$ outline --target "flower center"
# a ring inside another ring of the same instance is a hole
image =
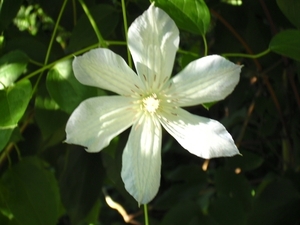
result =
[[[159,108],[160,100],[158,99],[156,94],[151,94],[151,95],[142,99],[143,108],[150,113],[155,113],[158,108]]]

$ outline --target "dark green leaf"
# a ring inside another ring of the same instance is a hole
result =
[[[5,55],[0,58],[0,89],[3,89],[3,86],[6,87],[13,84],[17,79],[24,71],[26,67],[28,62],[28,57],[22,52],[17,50],[9,53]]]
[[[70,114],[82,101],[86,99],[97,95],[97,89],[95,88],[84,85],[78,82],[73,73],[72,68],[72,60],[67,60],[56,64],[54,68],[49,71],[47,78],[47,88],[51,96],[57,103],[61,109]]]
[[[78,20],[78,21],[73,31],[68,48],[68,52],[73,52],[81,49],[90,45],[98,43],[98,40],[94,30],[92,27],[90,22],[85,14]],[[104,38],[107,38],[114,30],[118,22],[118,15],[115,9],[109,5],[104,4],[100,4],[90,9],[90,12],[97,25],[99,30]]]
[[[198,205],[194,202],[190,201],[181,201],[183,202],[178,202],[173,208],[166,213],[161,223],[161,225],[184,225],[182,224],[188,225],[193,219],[198,217],[200,213],[200,209]]]
[[[28,157],[16,164],[5,172],[1,181],[1,193],[6,193],[2,197],[5,201],[7,206],[21,225],[55,225],[58,219],[59,213],[59,202],[60,204],[59,193],[57,183],[53,173],[45,168],[44,162],[34,157]]]
[[[298,0],[277,0],[277,3],[279,7],[284,14],[290,21],[293,24],[299,29],[300,29],[300,13],[299,15],[300,9],[300,1]]]
[[[264,159],[261,157],[260,156],[248,151],[241,151],[242,156],[238,156],[230,158],[227,159],[227,165],[233,170],[240,168],[243,172],[252,170],[258,168],[263,163]]]
[[[233,197],[238,201],[240,201],[240,205],[243,206],[243,209],[249,209],[252,203],[253,199],[251,195],[251,189],[249,184],[245,177],[241,174],[236,174],[235,175],[234,170],[228,171],[230,170],[219,169],[218,171],[217,169],[215,180],[217,193],[221,196],[228,196]]]
[[[12,133],[14,129],[15,128],[1,128],[0,126],[0,153],[2,150],[6,145],[9,141]]]
[[[201,35],[205,35],[205,34],[209,28],[210,22],[210,13],[206,3],[202,0],[158,0],[155,1],[155,5],[163,9],[176,23],[178,27],[184,30]]]
[[[70,151],[66,160],[67,164],[64,165],[65,169],[60,180],[60,189],[63,203],[71,219],[72,224],[76,224],[87,216],[92,209],[98,198],[101,192],[101,188],[104,177],[104,170],[102,165],[101,154],[92,153],[88,153],[81,147],[72,146]]]
[[[199,183],[205,183],[207,178],[206,173],[202,170],[200,166],[195,165],[191,164],[193,165],[188,165],[179,167],[173,171],[169,174],[167,176],[168,179],[176,181],[185,181],[189,182],[196,181]]]
[[[268,181],[264,182],[260,185],[262,188],[261,192],[256,196],[253,206],[253,210],[249,217],[247,224],[252,225],[252,224],[259,225],[293,225],[300,221],[300,213],[299,215],[300,207],[300,194],[293,185],[292,182],[286,179],[279,178],[270,182]]]
[[[246,214],[238,198],[234,197],[224,196],[220,196],[213,201],[209,209],[209,215],[213,218],[221,225],[245,225],[246,223]]]
[[[292,58],[292,59],[300,61],[300,31],[298,30],[287,30],[279,33],[273,37],[271,41],[269,46],[270,50],[271,50],[279,54]]]

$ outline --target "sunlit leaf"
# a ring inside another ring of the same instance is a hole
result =
[[[156,0],[155,5],[161,8],[168,13],[171,18],[175,21],[178,27],[184,30],[194,33],[202,35],[206,33],[209,28],[210,22],[210,13],[206,3],[202,0]]]
[[[298,61],[300,61],[300,31],[298,30],[287,30],[279,33],[273,37],[270,43],[269,47],[272,51],[283,55]]]
[[[32,89],[29,80],[25,80],[17,83],[13,86],[9,86],[9,87],[0,91],[0,110],[1,114],[0,119],[0,152],[2,148],[3,149],[9,140],[13,130],[17,125],[19,121],[25,112],[28,104],[31,97],[31,93]]]
[[[1,198],[4,198],[7,206],[21,225],[53,225],[57,222],[59,214],[59,193],[57,183],[53,173],[46,169],[42,161],[35,157],[28,157],[16,164],[5,172],[2,178],[1,183],[2,193],[7,193]]]
[[[8,86],[12,84],[16,81],[19,76],[23,73],[26,67],[28,62],[28,57],[22,52],[17,50],[9,53],[5,55],[0,58],[0,89],[3,89]]]
[[[21,82],[19,82],[15,85],[3,90],[0,90],[0,109],[1,113],[0,122],[0,127],[11,127],[16,126],[19,120],[20,120],[24,113],[31,97],[31,84],[29,80],[25,80]]]
[[[300,1],[298,0],[277,0],[277,3],[279,7],[284,14],[290,21],[293,24],[299,29],[300,29],[300,13],[299,15],[300,9]]]
[[[47,88],[51,96],[57,103],[61,109],[70,114],[82,101],[90,97],[96,96],[97,92],[97,89],[92,87],[86,86],[78,82],[73,73],[72,68],[72,60],[67,60],[56,64],[54,68],[49,71],[47,78]]]

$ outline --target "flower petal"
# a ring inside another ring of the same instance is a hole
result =
[[[76,57],[73,62],[73,68],[75,76],[82,84],[93,86],[108,90],[117,93],[121,95],[128,95],[132,94],[132,90],[136,91],[138,90],[136,86],[142,86],[141,82],[137,75],[134,72],[126,63],[123,58],[108,49],[102,48],[97,48],[99,49],[94,49],[86,53],[81,56]]]
[[[66,138],[65,142],[79,145],[86,147],[88,152],[97,152],[108,146],[111,140],[133,124],[135,120],[135,113],[132,109],[132,99],[127,97],[119,96],[106,96],[104,97],[97,97],[88,99],[82,102],[74,111],[67,122],[66,129],[67,138]]]
[[[179,108],[170,113],[166,112],[162,112],[160,121],[165,129],[187,150],[191,153],[203,158],[210,159],[208,158],[227,156],[232,156],[240,153],[239,152],[231,136],[227,131],[223,125],[217,121],[210,119],[198,116],[191,114],[184,110]]]
[[[128,45],[134,61],[136,69],[142,80],[155,90],[157,88],[169,79],[172,71],[176,53],[179,43],[179,31],[173,20],[162,10],[156,7],[152,4],[147,11],[146,11],[132,23],[128,31]]]
[[[172,85],[167,93],[167,94],[176,99],[176,103],[179,106],[189,106],[221,100],[231,93],[239,81],[240,74],[242,66],[233,63],[220,56],[216,55],[210,55],[212,56],[207,56],[194,61],[189,64],[177,75],[170,81]]]
[[[161,126],[156,118],[142,115],[139,121],[133,125],[130,133],[129,138],[123,153],[122,160],[122,168],[121,175],[126,189],[136,200],[140,204],[146,204],[154,198],[158,191],[160,183],[161,155],[161,143],[162,135]]]

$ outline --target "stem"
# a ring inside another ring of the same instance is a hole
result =
[[[103,38],[99,30],[95,21],[90,12],[88,8],[84,2],[83,0],[79,0],[80,3],[91,24],[97,37],[100,44],[100,46],[105,47],[106,49],[107,45],[107,44]]]
[[[268,54],[271,50],[269,49],[266,50],[260,53],[253,55],[249,54],[237,53],[227,53],[221,55],[224,57],[237,57],[250,58],[254,59],[262,57]]]
[[[130,53],[128,46],[128,27],[127,22],[126,11],[125,0],[121,0],[122,4],[122,11],[123,15],[124,29],[125,35],[127,46],[127,50],[128,64],[131,69],[132,67],[132,61]]]
[[[180,49],[177,51],[182,54],[185,54],[193,56],[198,58],[199,56],[199,54],[192,52]]]
[[[148,211],[147,204],[142,205],[144,206],[144,213],[145,221],[145,225],[149,225],[148,215]]]
[[[80,50],[76,52],[59,59],[51,63],[46,65],[39,69],[33,72],[18,81],[21,81],[25,79],[28,79],[42,72],[47,69],[51,68],[52,67],[56,64],[60,62],[75,56],[85,52],[89,50],[98,46],[98,42],[97,44],[95,44]]]
[[[57,20],[55,24],[54,30],[52,34],[51,38],[47,51],[45,59],[44,64],[47,64],[49,59],[51,48],[52,50],[52,44],[53,46],[54,39],[56,36],[57,31],[60,20],[63,12],[65,8],[66,4],[68,0],[66,0],[64,1],[58,16]]]
[[[57,60],[49,64],[45,65],[42,67],[19,80],[20,81],[31,78],[47,69],[51,68],[52,67],[56,64],[60,62],[75,56],[83,53],[98,46],[98,43],[94,44],[85,48],[75,52]],[[122,41],[106,41],[106,44],[107,46],[112,45],[126,45],[126,42]],[[34,62],[32,61],[30,60],[30,62]],[[39,62],[38,64],[40,64]]]
[[[202,35],[204,47],[204,56],[207,56],[208,52],[208,48],[206,39],[205,35]]]

